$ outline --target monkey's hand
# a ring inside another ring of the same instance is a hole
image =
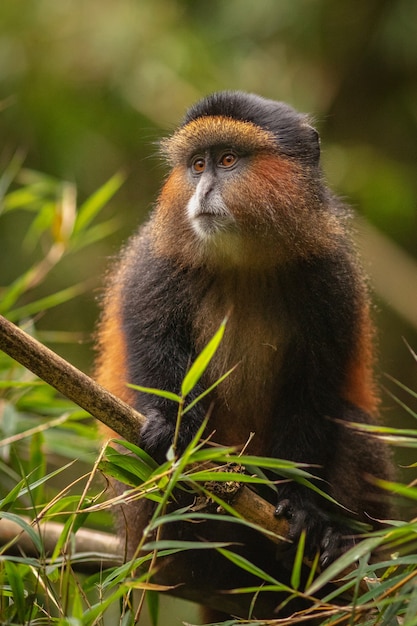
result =
[[[175,451],[176,455],[181,455],[187,446],[193,439],[197,432],[201,422],[199,416],[194,415],[183,419],[178,434],[177,441],[174,441],[176,428],[175,420],[166,418],[164,413],[155,408],[146,411],[147,418],[145,425],[142,427],[140,435],[140,444],[158,463],[162,463],[166,461],[168,449],[175,444]]]
[[[142,427],[140,435],[140,444],[158,463],[162,463],[166,461],[166,454],[173,441],[175,429],[175,424],[166,420],[158,410],[152,409],[147,412],[147,418],[144,426]]]
[[[289,532],[288,537],[292,542],[291,547],[280,549],[278,553],[281,559],[291,555],[295,551],[300,534],[304,530],[306,534],[306,557],[312,559],[317,552],[320,554],[320,563],[322,567],[326,567],[355,544],[355,540],[352,529],[336,520],[320,504],[316,495],[312,490],[297,484],[291,483],[283,487],[280,492],[280,497],[274,514],[278,517],[283,517],[287,519],[289,524]]]

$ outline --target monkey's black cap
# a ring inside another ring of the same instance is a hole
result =
[[[289,156],[317,163],[320,155],[319,137],[317,131],[311,126],[309,117],[305,114],[300,113],[285,103],[264,98],[255,94],[238,91],[221,91],[212,94],[200,100],[188,110],[182,122],[183,126],[199,118],[209,116],[220,116],[255,124],[261,128],[270,132],[274,135],[277,142],[277,147]]]

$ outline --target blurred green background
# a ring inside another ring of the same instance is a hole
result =
[[[37,317],[36,323],[52,347],[88,372],[93,361],[92,332],[98,314],[97,301],[109,259],[146,215],[153,203],[165,171],[157,155],[156,140],[173,129],[191,102],[216,89],[242,89],[287,102],[313,115],[322,138],[323,164],[330,184],[366,221],[357,225],[367,267],[374,278],[378,325],[380,330],[381,373],[387,372],[415,389],[417,365],[403,341],[403,337],[417,351],[417,221],[417,1],[407,0],[184,0],[1,0],[0,9],[0,172],[5,169],[17,153],[25,167],[68,182],[74,200],[75,187],[78,205],[119,170],[125,173],[127,180],[104,211],[100,219],[116,218],[112,232],[105,240],[63,260],[49,275],[47,281],[24,296],[24,302],[88,280],[84,294]],[[45,252],[43,240],[32,250],[25,243],[26,230],[33,217],[22,211],[0,213],[0,285],[8,285]],[[406,415],[389,396],[384,396],[384,410],[388,420],[402,420]]]

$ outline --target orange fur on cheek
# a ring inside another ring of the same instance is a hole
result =
[[[339,238],[344,236],[343,226],[336,215],[326,210],[322,195],[322,189],[316,172],[289,158],[275,154],[254,155],[247,168],[247,173],[242,173],[238,183],[227,187],[224,192],[224,200],[249,237],[264,245],[267,255],[269,245],[275,252],[277,262],[303,258],[313,255],[327,254],[337,249]],[[257,251],[261,255],[261,248],[258,244]]]
[[[193,191],[193,187],[187,181],[185,168],[181,166],[175,166],[166,181],[159,195],[157,207],[153,217],[152,234],[152,241],[155,254],[161,257],[176,257],[183,256],[183,249],[188,247],[189,243],[188,239],[191,233],[191,229],[186,216],[186,209],[188,202],[192,195]]]
[[[260,229],[269,231],[274,237],[280,232],[286,232],[293,227],[296,220],[310,208],[307,204],[306,199],[305,179],[299,165],[290,160],[273,153],[253,156],[236,181],[232,180],[223,186],[222,193],[225,202],[228,207],[247,233],[256,236]]]
[[[158,220],[161,219],[165,225],[168,220],[179,219],[181,216],[177,214],[183,212],[194,191],[193,185],[187,181],[187,175],[186,168],[182,166],[175,166],[166,181],[160,193],[158,207]]]

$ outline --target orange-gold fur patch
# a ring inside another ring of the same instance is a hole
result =
[[[166,139],[161,142],[161,150],[171,163],[183,162],[195,150],[201,151],[213,145],[232,145],[245,151],[252,153],[262,150],[276,150],[276,140],[273,134],[251,122],[237,120],[221,116],[200,117],[177,130],[172,137]]]
[[[343,397],[351,403],[371,415],[375,415],[378,409],[379,401],[373,374],[374,349],[373,345],[374,341],[374,332],[368,308],[366,304],[361,317],[358,321],[360,325],[356,347],[356,350],[347,369],[345,386],[343,392]]]
[[[133,404],[133,392],[127,386],[127,373],[126,369],[127,355],[125,340],[120,323],[120,314],[119,295],[116,290],[107,293],[106,304],[104,308],[105,314],[102,318],[98,333],[99,359],[98,357],[95,373],[95,378],[99,384],[115,395],[129,404]],[[106,427],[102,427],[107,436],[113,437],[118,435]]]

